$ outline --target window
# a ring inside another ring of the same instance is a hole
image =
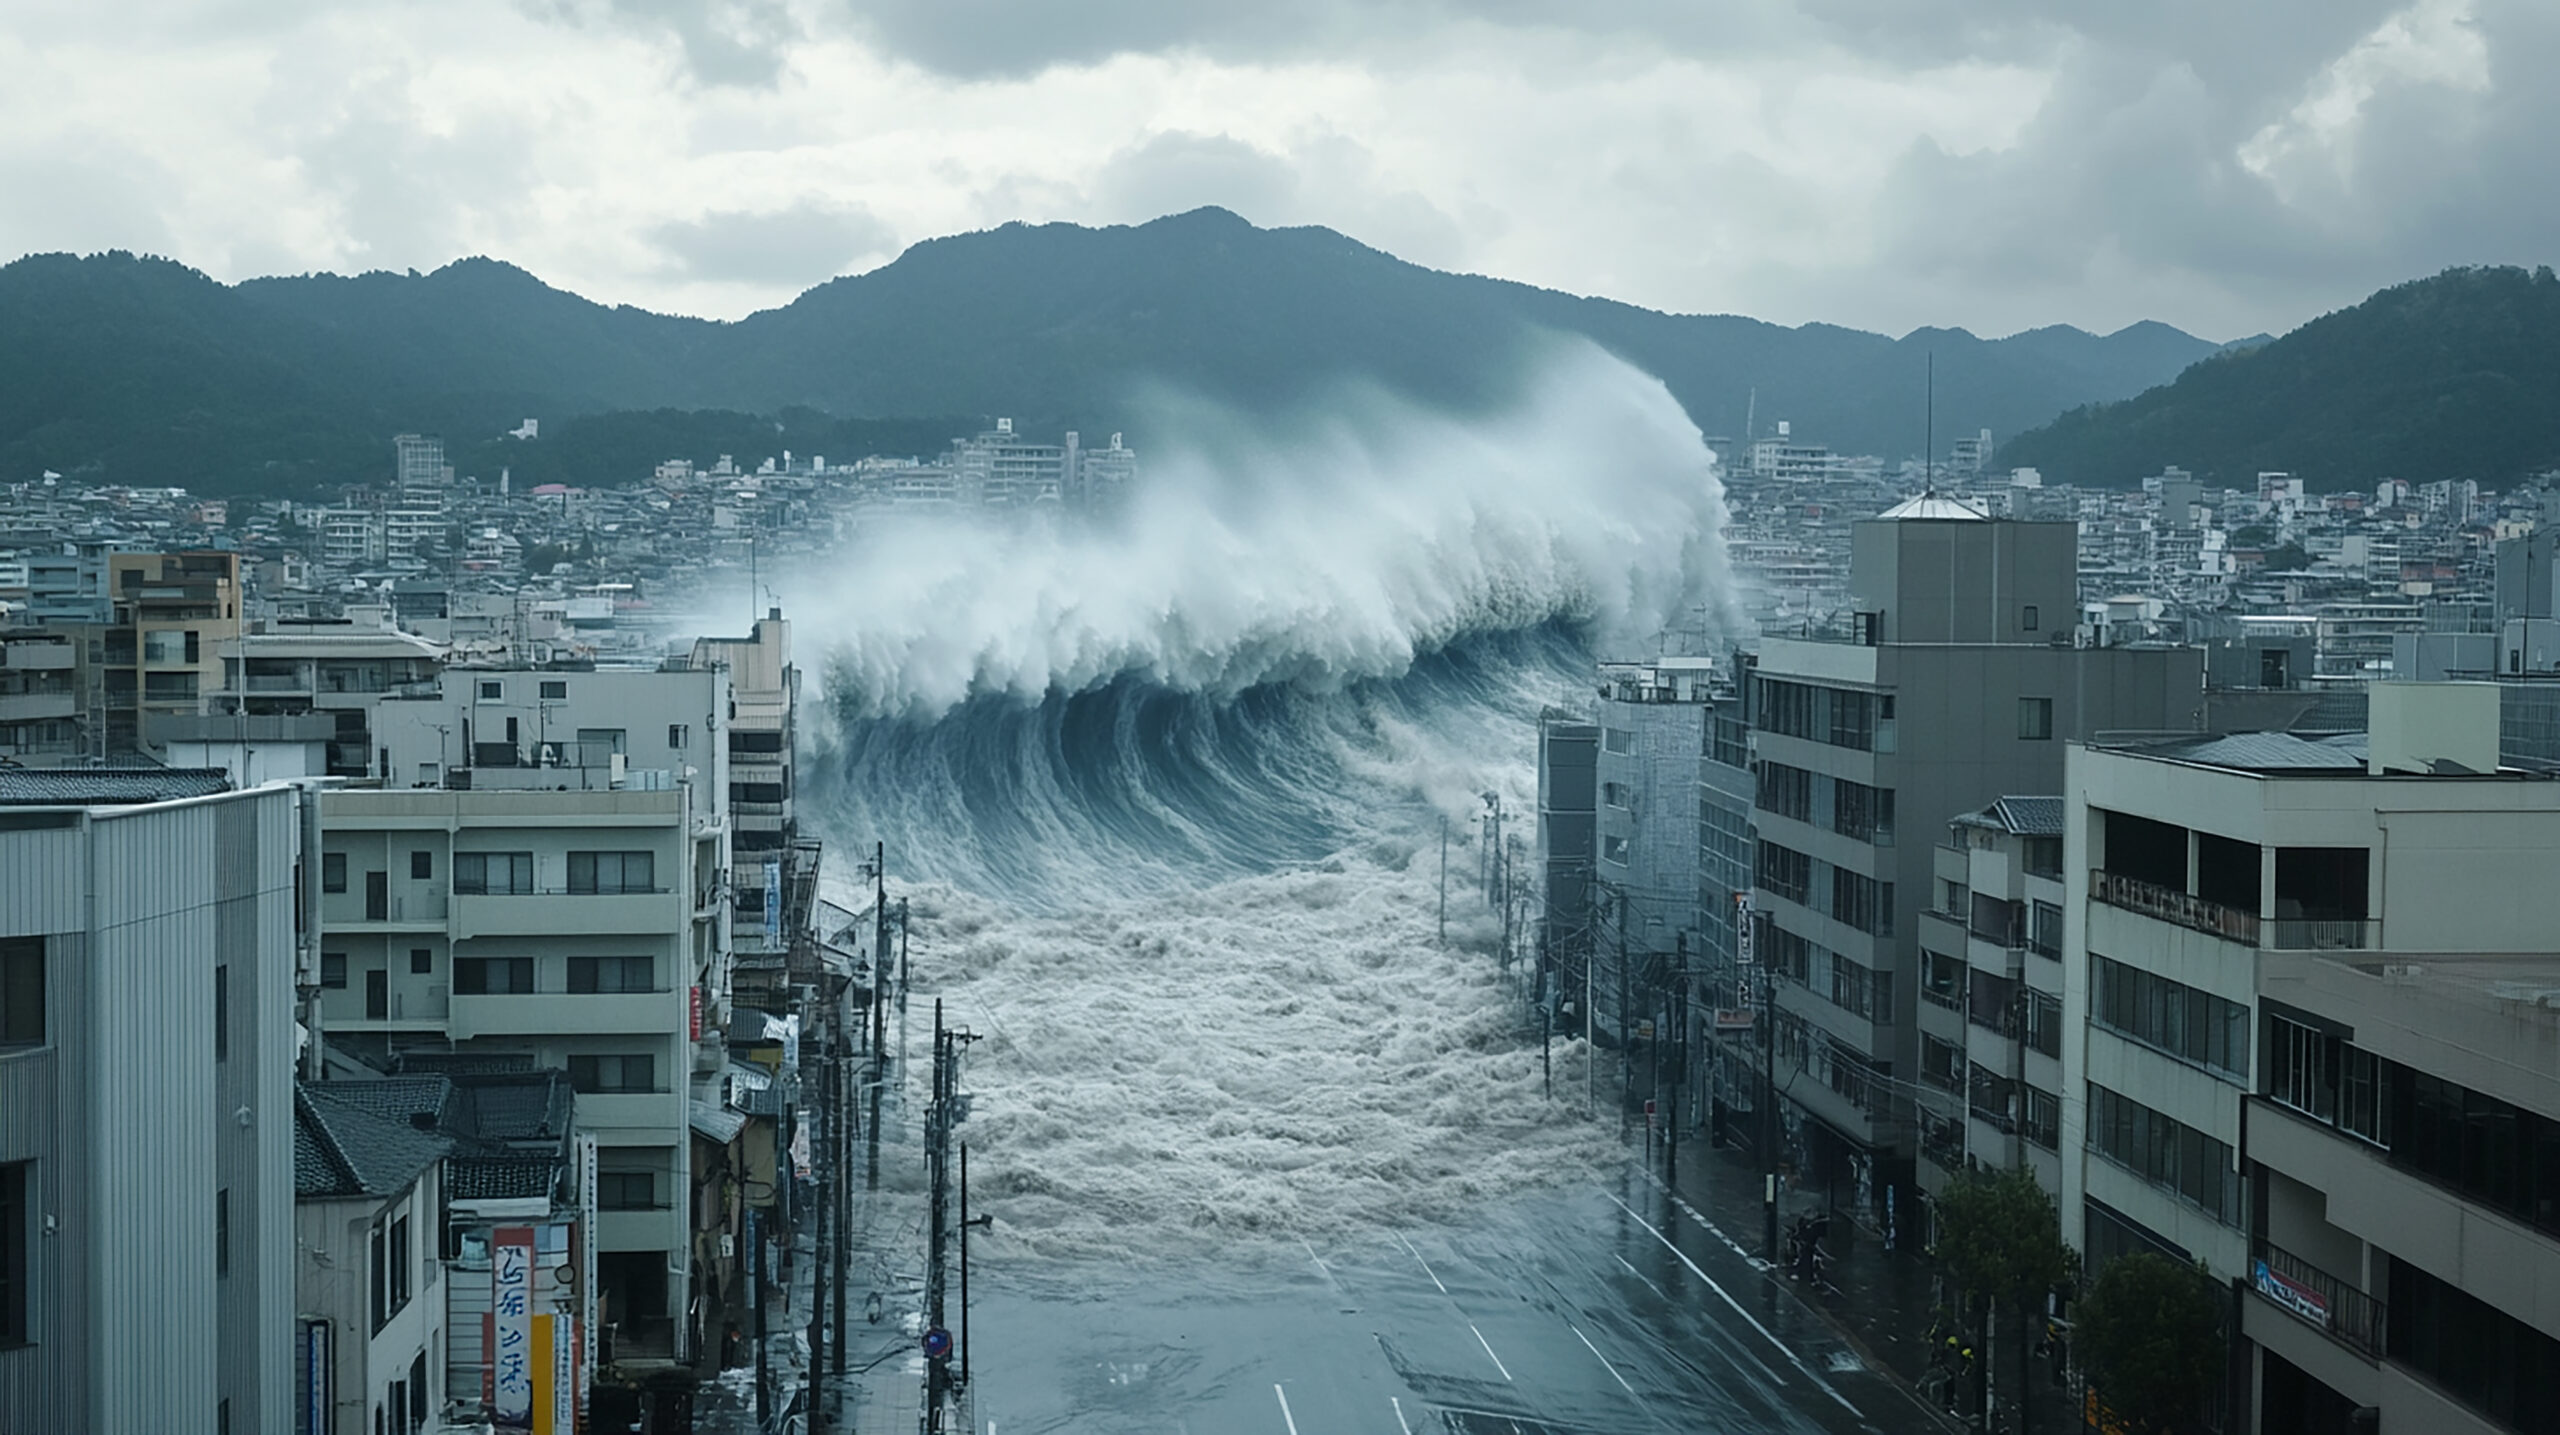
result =
[[[433,876],[433,853],[429,850],[412,850],[410,854],[410,877],[414,880],[431,880]]]
[[[213,971],[213,1002],[214,1054],[217,1062],[228,1060],[228,1019],[227,964],[217,964]]]
[[[410,970],[412,974],[431,974],[433,969],[432,948],[411,948],[410,953]]]
[[[644,1170],[634,1171],[601,1171],[597,1173],[598,1207],[608,1210],[641,1210],[653,1208],[655,1204],[654,1173]]]
[[[1629,840],[1621,836],[1604,836],[1602,840],[1602,857],[1604,861],[1623,866],[1629,863]]]
[[[42,938],[26,937],[0,940],[0,1047],[42,1045],[47,1039],[45,948]]]
[[[646,1093],[654,1091],[654,1058],[647,1054],[609,1054],[605,1055],[572,1055],[568,1061],[573,1087],[579,1093]]]
[[[1845,868],[1831,868],[1830,915],[1848,926],[1875,936],[1891,936],[1893,932],[1893,883],[1878,881]]]
[[[1602,745],[1604,750],[1612,754],[1627,755],[1632,753],[1633,733],[1629,730],[1603,727],[1602,732]]]
[[[1921,1077],[1924,1082],[1950,1092],[1959,1092],[1963,1089],[1966,1061],[1962,1046],[1925,1034],[1922,1038],[1921,1061]]]
[[[689,724],[670,724],[667,729],[667,746],[671,749],[683,749],[689,745]]]
[[[532,853],[456,853],[453,857],[453,891],[458,894],[520,895],[534,892]]]
[[[1627,809],[1630,805],[1630,797],[1627,785],[1613,781],[1602,783],[1602,800],[1604,805],[1616,809]]]
[[[2021,697],[2018,706],[2018,737],[2023,740],[2049,740],[2052,736],[2052,699],[2048,697]]]
[[[1832,830],[1855,841],[1889,847],[1894,841],[1894,792],[1890,789],[1875,788],[1847,779],[1833,781]]]
[[[2047,1150],[2059,1150],[2059,1096],[2028,1084],[2024,1089],[2026,1097],[2022,1130],[2027,1140]]]
[[[2249,1058],[2249,1009],[2145,970],[2091,953],[2092,996],[2090,1016],[2096,1025],[2185,1061],[2204,1066],[2233,1079],[2245,1079]]]
[[[1893,1014],[1891,1008],[1892,979],[1890,972],[1875,971],[1837,953],[1831,955],[1831,999],[1835,1005],[1869,1020],[1890,1022]]]
[[[403,1214],[391,1222],[389,1248],[389,1272],[392,1311],[396,1314],[407,1306],[412,1293],[411,1219]]]
[[[227,1277],[229,1273],[230,1227],[229,1193],[227,1188],[216,1191],[215,1265],[217,1277]]]
[[[568,890],[573,893],[646,893],[654,890],[654,855],[648,851],[574,852],[568,853]]]
[[[2060,958],[2063,935],[2063,909],[2059,905],[2039,900],[2031,903],[2031,924],[2028,948],[2043,957]]]
[[[528,994],[534,991],[534,963],[531,957],[463,957],[454,960],[454,990],[456,995],[485,995]]]
[[[2241,1226],[2244,1207],[2240,1178],[2226,1143],[2093,1082],[2089,1088],[2088,1148],[2230,1226]]]
[[[765,754],[780,754],[783,749],[781,732],[777,730],[735,730],[729,742],[732,753]]]
[[[2021,627],[2023,631],[2034,632],[2039,630],[2040,616],[2037,605],[2023,605],[2021,617]]]
[[[1757,804],[1761,810],[1800,822],[1812,823],[1812,773],[1783,763],[1765,762],[1758,767]]]
[[[1965,964],[1955,957],[1924,949],[1921,953],[1922,999],[1944,1008],[1961,1010],[1965,997]]]
[[[323,952],[321,960],[321,986],[325,989],[346,989],[348,985],[348,959],[345,953]]]
[[[2022,839],[2024,869],[2031,875],[2059,879],[2063,873],[2063,842],[2060,836],[2027,836]]]
[[[653,960],[647,956],[574,956],[569,959],[569,991],[573,993],[640,993],[653,991]]]
[[[502,683],[494,680],[485,680],[478,684],[479,699],[483,701],[499,701],[502,697]]]
[[[0,1165],[0,1349],[26,1344],[33,1339],[32,1262],[33,1242],[32,1162],[20,1161]]]
[[[2052,994],[2030,988],[2027,993],[2026,1020],[2026,1040],[2030,1048],[2046,1056],[2059,1059],[2061,1055],[2063,1017],[2060,999]]]
[[[539,687],[539,699],[546,701],[564,700],[568,697],[566,680],[541,680]]]
[[[322,887],[325,893],[345,893],[348,889],[347,858],[344,852],[328,852],[323,855]]]
[[[2389,1355],[2430,1379],[2458,1400],[2512,1430],[2546,1432],[2555,1429],[2555,1412],[2560,1412],[2560,1342],[2421,1268],[2393,1256],[2389,1266],[2387,1333]]]
[[[1757,844],[1756,883],[1777,896],[1798,905],[1809,905],[1811,874],[1811,860],[1807,855],[1781,845],[1763,840]]]

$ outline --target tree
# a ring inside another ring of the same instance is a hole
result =
[[[2030,1378],[2030,1319],[2042,1309],[2047,1293],[2070,1282],[2076,1258],[2060,1238],[2058,1214],[2052,1199],[2030,1171],[1971,1169],[1960,1173],[1936,1201],[1936,1254],[1969,1295],[1982,1301],[1986,1326],[1993,1308],[2005,1304],[2015,1313],[2019,1335],[2019,1415],[2023,1427]]]
[[[2101,1400],[2133,1426],[2166,1435],[2200,1429],[2200,1414],[2224,1375],[2223,1293],[2206,1270],[2149,1253],[2134,1253],[2108,1261],[2079,1305],[2074,1331],[2076,1350]]]

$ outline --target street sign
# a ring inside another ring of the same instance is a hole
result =
[[[949,1357],[953,1348],[953,1339],[949,1331],[938,1326],[927,1330],[924,1334],[922,1343],[924,1352],[929,1359],[939,1360]]]
[[[1756,1025],[1756,1012],[1749,1008],[1718,1008],[1715,1013],[1714,1025],[1717,1031],[1749,1031]]]

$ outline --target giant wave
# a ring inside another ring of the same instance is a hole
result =
[[[1594,652],[1652,652],[1664,631],[1730,632],[1721,491],[1700,435],[1659,383],[1586,343],[1559,343],[1501,414],[1461,418],[1350,390],[1318,413],[1263,419],[1180,399],[1159,399],[1140,496],[1119,522],[982,527],[930,519],[866,527],[826,576],[803,575],[790,595],[818,655],[829,722],[804,769],[801,811],[831,838],[864,849],[879,839],[919,902],[919,986],[990,1037],[973,1059],[981,1100],[972,1143],[1001,1202],[1001,1232],[1055,1254],[1165,1253],[1182,1233],[1290,1232],[1434,1214],[1607,1157],[1606,1142],[1538,1101],[1536,1044],[1523,1042],[1482,904],[1471,899],[1473,819],[1486,792],[1524,813],[1534,799],[1534,719],[1586,685]],[[1435,846],[1455,832],[1452,946],[1437,942]]]

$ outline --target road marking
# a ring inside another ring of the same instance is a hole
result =
[[[1412,1435],[1411,1428],[1401,1408],[1400,1399],[1391,1396],[1390,1401],[1403,1435]]]
[[[1611,1193],[1609,1198],[1676,1256],[1732,1309],[1785,1355],[1805,1376],[1834,1401],[1863,1421],[1863,1413],[1821,1377],[1794,1351],[1783,1343],[1659,1230]]]
[[[1599,1359],[1621,1386],[1631,1395],[1635,1394],[1631,1386],[1611,1361],[1594,1346],[1585,1333],[1569,1322],[1569,1327],[1593,1355]]]
[[[1430,1264],[1407,1239],[1399,1233],[1395,1237],[1422,1267],[1438,1289],[1445,1296],[1450,1294]]]
[[[1471,1323],[1469,1327],[1506,1381],[1512,1381],[1513,1377],[1477,1327]]]
[[[1330,1284],[1333,1279],[1332,1274],[1328,1266],[1322,1261],[1306,1238],[1301,1237],[1301,1244],[1320,1273]]]
[[[1734,1240],[1649,1170],[1637,1168],[1647,1181],[1666,1194],[1677,1208],[1721,1243],[1756,1269],[1765,1271],[1775,1268],[1766,1257],[1755,1255]]]
[[[1299,1435],[1285,1397],[1285,1392],[1280,1384],[1275,1383],[1274,1390],[1280,1406],[1289,1435]]]

